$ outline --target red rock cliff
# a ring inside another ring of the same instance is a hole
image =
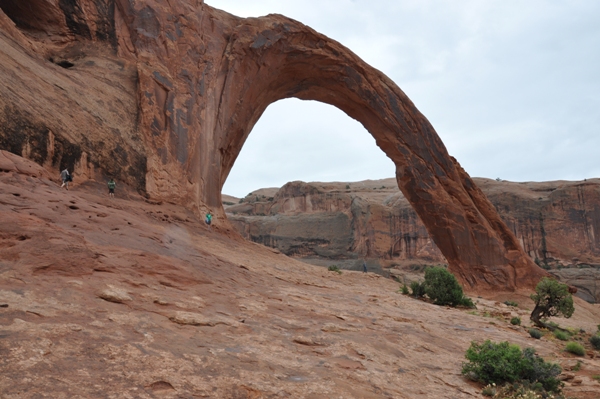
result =
[[[332,104],[363,124],[374,137],[377,144],[395,164],[398,186],[419,215],[436,245],[448,260],[451,270],[473,289],[532,287],[545,273],[526,256],[512,232],[506,227],[489,201],[447,151],[432,126],[396,84],[339,43],[294,20],[279,15],[242,19],[210,7],[200,0],[65,0],[60,2],[4,0],[0,11],[1,69],[4,84],[0,89],[2,130],[0,147],[25,156],[53,168],[75,165],[76,172],[93,177],[114,174],[155,198],[179,203],[202,210],[210,207],[222,221],[221,189],[250,131],[269,104],[284,98],[294,97]]]

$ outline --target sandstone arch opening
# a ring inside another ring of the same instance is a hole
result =
[[[394,177],[394,165],[376,145],[374,140],[361,124],[352,119],[335,107],[315,101],[304,101],[292,98],[278,101],[270,105],[254,127],[243,147],[224,185],[222,192],[237,197],[244,197],[248,193],[259,188],[280,187],[289,181],[320,182],[353,182],[370,179],[381,179]]]
[[[515,237],[502,221],[493,206],[455,159],[451,157],[432,126],[403,92],[385,75],[368,65],[345,47],[299,23],[279,15],[271,15],[266,17],[246,19],[234,29],[226,50],[227,62],[223,72],[223,90],[230,97],[220,104],[214,136],[220,137],[218,168],[209,170],[205,175],[210,181],[210,173],[219,173],[219,180],[205,191],[206,204],[213,205],[215,192],[219,193],[248,135],[267,107],[278,100],[292,97],[323,102],[334,106],[361,123],[375,139],[377,146],[395,163],[397,184],[425,225],[429,234],[448,262],[453,273],[469,287],[501,287],[508,290],[526,286],[531,287],[545,274],[524,252]]]

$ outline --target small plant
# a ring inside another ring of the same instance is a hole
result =
[[[528,331],[530,335],[530,336],[536,339],[540,339],[542,336],[543,335],[541,331],[537,329],[532,328]]]
[[[566,351],[574,354],[578,356],[583,356],[585,355],[585,351],[584,347],[580,344],[575,342],[568,342],[565,348]]]
[[[415,298],[419,298],[424,296],[425,294],[425,289],[424,284],[422,284],[417,281],[413,281],[410,285],[411,290],[412,294]]]
[[[546,324],[541,320],[554,316],[563,316],[568,319],[573,314],[574,310],[572,295],[569,293],[568,286],[550,278],[545,277],[536,285],[536,294],[532,294],[531,298],[536,304],[531,314],[530,318],[538,327],[547,328],[553,331],[555,328]]]
[[[496,384],[489,384],[483,388],[482,391],[482,395],[485,396],[493,397],[496,393],[497,391],[495,385]]]
[[[462,288],[452,273],[443,267],[435,266],[425,270],[425,280],[423,284],[425,287],[425,292],[430,299],[437,305],[461,306],[474,307],[472,301],[464,296]]]
[[[590,342],[592,345],[596,350],[600,350],[600,336],[596,335],[590,337]]]
[[[508,306],[514,307],[518,307],[518,303],[513,301],[508,300],[503,303],[506,304]]]
[[[350,189],[350,185],[348,184],[346,184],[346,189]]]
[[[539,383],[532,384],[526,381],[522,383],[506,384],[499,389],[498,389],[494,397],[496,399],[539,399],[543,398],[548,399],[566,399],[561,393],[550,393],[544,392]]]
[[[582,362],[578,360],[575,366],[573,366],[572,371],[580,371],[582,364]]]
[[[553,334],[556,338],[563,341],[567,341],[569,340],[571,336],[568,332],[559,330],[558,329],[554,331]]]
[[[513,317],[512,319],[511,317],[510,323],[513,325],[519,325],[521,324],[521,320],[520,317]]]
[[[592,378],[597,381],[600,382],[600,375],[593,375]]]
[[[409,295],[409,290],[407,285],[405,284],[403,284],[402,288],[401,286],[401,291],[403,295]]]
[[[336,265],[330,265],[328,268],[329,271],[335,272],[339,274],[343,274],[342,273],[338,266]]]

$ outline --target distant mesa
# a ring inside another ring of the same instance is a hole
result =
[[[225,213],[221,205],[221,189],[248,135],[269,104],[281,99],[293,97],[332,104],[363,124],[396,167],[396,181],[455,275],[473,290],[530,288],[546,273],[529,258],[514,235],[479,188],[446,149],[433,127],[395,83],[337,42],[296,21],[280,15],[243,19],[213,8],[199,0],[179,0],[157,3],[150,0],[114,2],[114,7],[103,7],[104,2],[81,0],[55,2],[6,0],[0,3],[0,77],[0,148],[31,159],[53,172],[70,166],[81,179],[114,176],[156,201],[176,202],[200,213],[210,208],[221,223],[225,223]]]

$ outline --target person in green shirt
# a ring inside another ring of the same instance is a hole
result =
[[[108,183],[109,195],[110,198],[114,198],[114,190],[116,186],[116,183],[113,178],[111,178]]]
[[[211,227],[212,219],[212,215],[210,211],[206,214],[205,220],[205,224],[206,223],[210,231]]]

